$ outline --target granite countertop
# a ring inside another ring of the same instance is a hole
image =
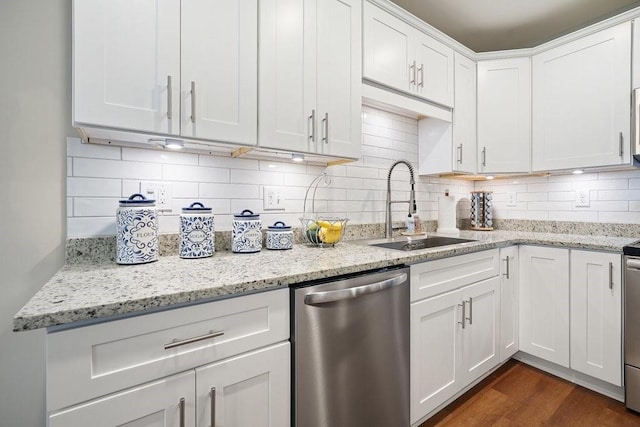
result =
[[[369,246],[359,241],[344,241],[332,248],[320,248],[297,244],[291,251],[264,251],[252,254],[236,254],[229,252],[217,252],[210,258],[187,260],[174,256],[164,256],[154,263],[128,266],[118,265],[110,261],[67,264],[46,283],[43,287],[14,317],[14,331],[30,330],[131,314],[140,314],[146,311],[197,301],[203,301],[255,291],[284,287],[306,281],[381,268],[394,265],[424,261],[515,244],[533,244],[621,252],[622,247],[637,240],[633,238],[505,231],[480,232],[462,231],[459,237],[478,241],[457,245],[406,252]]]

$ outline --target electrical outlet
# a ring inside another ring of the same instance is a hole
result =
[[[590,199],[589,190],[576,190],[576,195],[575,206],[578,207],[586,207],[590,206]]]
[[[517,194],[514,192],[509,192],[508,194],[507,192],[506,205],[508,207],[513,207],[517,206]]]
[[[284,210],[284,191],[282,187],[272,187],[264,186],[263,189],[263,206],[265,210]]]
[[[140,193],[147,197],[147,198],[156,200],[156,207],[159,212],[172,212],[172,203],[173,199],[172,194],[172,188],[171,184],[158,182],[148,182],[142,181],[140,184]]]

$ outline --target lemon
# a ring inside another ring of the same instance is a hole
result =
[[[335,243],[339,241],[341,237],[341,232],[340,228],[336,229],[332,229],[325,227],[321,227],[318,233],[319,239],[324,243],[330,244]]]
[[[325,220],[320,220],[322,221],[317,221],[317,223],[321,228],[325,228],[329,230],[336,231],[340,231],[342,228],[342,224],[341,222],[337,222],[333,223]]]

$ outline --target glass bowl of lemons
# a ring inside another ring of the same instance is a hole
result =
[[[303,233],[307,242],[320,247],[332,247],[342,239],[344,235],[348,219],[344,218],[300,218]]]

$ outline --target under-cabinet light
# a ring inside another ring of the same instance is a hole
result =
[[[304,155],[296,153],[293,153],[291,159],[292,157],[292,161],[298,162],[302,162],[304,159]]]

